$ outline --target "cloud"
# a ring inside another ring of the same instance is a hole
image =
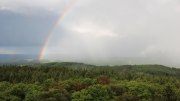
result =
[[[162,63],[166,64],[165,61],[170,61],[169,64],[175,64],[180,65],[177,60],[179,60],[180,55],[180,49],[178,46],[180,34],[179,35],[180,29],[179,30],[180,22],[180,4],[179,0],[77,0],[77,2],[69,11],[65,13],[65,16],[62,21],[58,24],[49,41],[47,49],[44,55],[44,59],[71,61],[71,60],[80,62],[87,61],[95,61],[106,60],[109,64],[113,62],[113,59],[119,60],[126,58],[125,61],[131,61],[131,63],[143,63],[136,61],[135,57],[138,60],[148,60],[144,63]],[[35,26],[31,29],[30,27],[23,27],[23,29],[30,29],[28,34],[24,34],[26,31],[19,31],[20,29],[12,23],[6,23],[4,19],[0,21],[6,25],[4,28],[0,27],[6,32],[11,33],[7,26],[14,25],[9,28],[12,29],[14,28],[18,30],[11,30],[15,33],[14,36],[19,36],[22,40],[24,36],[29,36],[32,40],[25,39],[21,41],[20,40],[18,44],[22,43],[25,40],[29,41],[27,43],[25,42],[24,46],[28,45],[32,46],[31,42],[36,42],[40,44],[45,36],[45,34],[36,36],[38,34],[30,34],[33,33],[43,33],[48,32],[48,28],[50,29],[53,21],[56,20],[57,14],[61,13],[64,7],[65,7],[72,1],[70,0],[6,0],[0,0],[0,7],[1,11],[11,11],[16,13],[27,14],[31,13],[36,15],[35,17],[42,19],[38,16],[44,13],[45,11],[47,15],[52,15],[53,17],[44,15],[42,21],[37,24],[36,23],[32,24],[31,21],[38,22],[38,20],[29,20],[28,24],[31,26]],[[25,21],[15,19],[13,17],[8,19],[14,19],[13,21],[17,21],[27,23],[28,19],[25,19]],[[3,34],[3,39],[8,39],[7,37],[12,34]],[[16,41],[10,41],[10,38],[7,42],[16,43]],[[13,22],[22,26],[23,24],[19,24],[18,22]],[[134,58],[132,60],[128,60],[128,58]],[[35,15],[29,15],[30,18]],[[40,26],[42,27],[36,27],[36,25]],[[2,30],[0,31],[2,34]],[[37,36],[34,38],[32,37]]]
[[[3,46],[18,46],[16,47],[23,46],[41,46],[43,41],[50,29],[54,20],[56,17],[57,16],[50,13],[41,13],[40,15],[36,15],[30,16],[19,14],[13,12],[7,11],[0,11],[0,47]]]
[[[0,3],[0,10],[7,10],[12,11],[17,13],[28,14],[28,15],[31,14],[38,14],[40,12],[44,12],[42,11],[46,12],[57,13],[57,14],[61,13],[61,12],[63,9],[64,8],[68,5],[69,5],[70,2],[75,1],[77,0],[75,0],[1,0]],[[79,5],[77,6],[83,6],[88,2],[91,0],[86,0],[86,2],[83,1],[85,0],[78,0],[79,1],[81,2],[77,4]]]
[[[179,59],[180,49],[177,45],[180,41],[178,40],[180,29],[177,27],[180,26],[180,21],[179,19],[180,15],[179,10],[180,2],[177,0],[172,1],[170,0],[136,0],[138,1],[128,0],[124,1],[125,0],[93,0],[85,6],[74,7],[71,12],[67,14],[65,20],[61,22],[52,36],[50,40],[49,45],[45,54],[44,58],[47,58],[71,61],[71,60],[78,61],[85,61],[86,59],[92,61],[100,61],[100,59],[104,59],[110,62],[113,57],[117,59],[128,58],[143,58],[147,59],[147,64],[149,58],[149,63],[153,63],[151,60],[158,60],[154,63],[166,63],[161,61],[171,60],[169,64],[173,63],[178,64],[177,59]]]
[[[107,37],[118,37],[118,34],[111,31],[113,30],[108,27],[109,28],[102,28],[102,26],[97,25],[92,22],[84,21],[86,22],[81,23],[81,25],[77,25],[73,27],[75,28],[72,28],[72,32],[75,32],[81,35],[78,36],[86,36],[86,34],[89,38],[89,36],[98,38]]]
[[[14,49],[1,48],[0,49],[0,54],[21,54],[23,53]]]
[[[25,12],[33,10],[35,11],[36,10],[42,10],[57,11],[55,10],[59,9],[60,6],[66,3],[65,0],[1,0],[0,3],[0,8],[3,10],[10,10],[18,12]]]

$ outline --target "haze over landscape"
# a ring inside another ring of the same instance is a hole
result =
[[[81,62],[95,64],[111,65],[113,64],[117,65],[126,64],[159,64],[180,67],[180,48],[178,45],[180,42],[179,26],[180,26],[180,0],[101,0],[77,0],[69,7],[71,0],[30,0],[32,1],[24,0],[0,0],[0,58],[7,57],[8,62],[12,57],[16,57],[30,61],[37,60],[43,47],[44,50],[41,61],[68,61]],[[62,13],[63,17],[58,22],[56,21]],[[45,40],[48,36],[48,39],[46,43],[46,47],[43,46]],[[50,37],[47,34],[51,31]],[[64,10],[67,6],[69,10]],[[58,23],[55,27],[53,23]]]

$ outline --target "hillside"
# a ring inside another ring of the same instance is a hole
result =
[[[0,100],[3,101],[95,101],[93,100],[100,101],[180,101],[180,69],[176,68],[172,68],[160,65],[133,65],[111,66],[98,66],[80,63],[67,62],[59,63],[52,63],[37,64],[27,65],[6,65],[0,66]]]

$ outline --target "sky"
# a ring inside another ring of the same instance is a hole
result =
[[[59,21],[49,38],[47,44],[42,60],[63,61],[70,61],[100,64],[161,64],[171,66],[180,66],[179,59],[180,61],[180,46],[179,48],[180,39],[180,0],[77,0],[64,14],[62,10],[68,6],[73,0],[0,0],[0,54],[39,54],[47,35],[52,29],[53,24],[57,19],[59,15],[63,13],[64,17]]]

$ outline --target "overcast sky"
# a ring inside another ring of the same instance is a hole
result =
[[[93,63],[118,64],[119,61],[131,64],[161,64],[175,66],[180,66],[179,59],[180,61],[180,49],[179,45],[180,41],[180,0],[77,0],[74,6],[67,12],[61,22],[57,26],[52,35],[49,41],[47,49],[44,55],[43,59],[69,61],[86,62]],[[66,6],[72,1],[70,0],[0,0],[0,54],[38,54],[42,45],[42,43],[50,30],[53,23]]]

